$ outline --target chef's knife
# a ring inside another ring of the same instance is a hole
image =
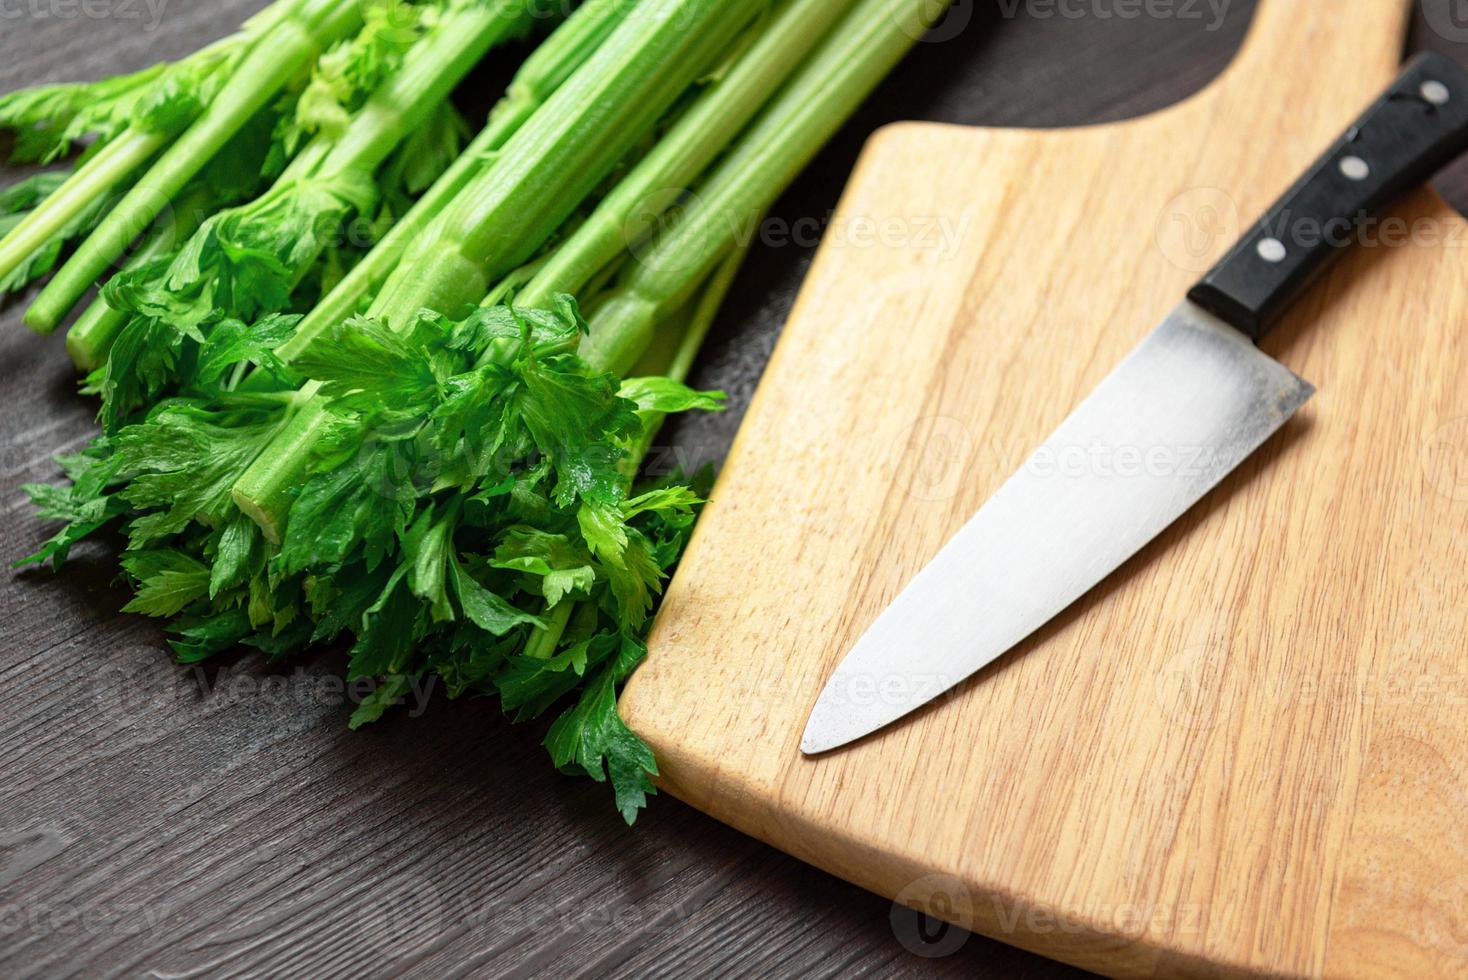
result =
[[[832,674],[811,714],[800,746],[807,755],[827,751],[878,730],[935,698],[1000,656],[1082,596],[1192,506],[1283,425],[1312,396],[1314,388],[1254,346],[1332,258],[1353,240],[1367,217],[1402,192],[1417,186],[1468,147],[1468,74],[1442,55],[1420,55],[1369,109],[1146,337],[881,613]]]

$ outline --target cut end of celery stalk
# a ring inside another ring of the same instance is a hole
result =
[[[76,368],[83,373],[90,373],[100,366],[102,359],[96,356],[96,352],[74,331],[69,331],[65,339],[65,347]]]
[[[67,332],[65,340],[65,347],[75,366],[83,372],[90,372],[105,364],[114,341],[127,322],[127,314],[109,307],[100,296],[78,317]]]
[[[38,301],[26,310],[23,316],[23,321],[27,327],[38,334],[49,335],[57,328],[66,311],[57,311],[51,308],[49,304],[43,304]]]
[[[275,544],[281,543],[296,490],[307,475],[311,447],[319,436],[326,421],[326,414],[319,405],[310,400],[320,386],[310,381],[296,395],[303,401],[283,430],[279,432],[267,451],[252,462],[232,488],[231,495],[236,507],[258,525],[268,540]]]
[[[257,524],[265,538],[273,545],[279,545],[282,540],[283,525],[274,517],[266,512],[261,505],[251,498],[242,487],[236,486],[231,492],[233,500],[238,509]]]

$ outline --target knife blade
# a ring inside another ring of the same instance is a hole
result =
[[[811,712],[800,745],[805,754],[823,753],[877,731],[938,697],[998,658],[1080,598],[1188,510],[1281,428],[1316,390],[1255,345],[1353,237],[1365,218],[1402,192],[1422,183],[1468,147],[1468,75],[1449,59],[1429,53],[1416,58],[1387,90],[1063,422],[877,617],[830,675]]]

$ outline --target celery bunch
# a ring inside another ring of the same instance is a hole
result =
[[[318,643],[348,643],[351,675],[380,681],[351,723],[375,720],[420,678],[438,676],[451,694],[491,694],[519,718],[555,714],[546,743],[556,765],[609,780],[629,823],[652,789],[656,760],[616,714],[616,691],[646,653],[642,640],[662,586],[685,546],[706,487],[681,480],[639,481],[639,466],[664,415],[720,408],[723,396],[682,384],[747,243],[739,239],[943,9],[927,0],[587,0],[531,53],[478,136],[457,155],[459,122],[447,93],[478,59],[546,17],[528,0],[436,0],[348,15],[327,0],[287,0],[211,55],[114,83],[118,108],[93,119],[33,109],[0,117],[38,134],[21,144],[32,157],[61,152],[85,130],[96,137],[73,178],[34,182],[0,195],[3,254],[37,277],[53,266],[84,213],[82,188],[106,185],[87,201],[95,230],[38,300],[28,320],[49,328],[136,233],[139,199],[179,203],[75,325],[68,345],[102,401],[103,436],[64,464],[68,485],[30,488],[42,512],[66,524],[31,560],[61,563],[76,542],[111,524],[128,535],[122,564],[136,592],[128,610],[168,618],[179,658],[191,662],[243,644],[281,658]],[[136,176],[161,143],[107,181],[80,182],[87,167],[139,126],[139,106],[169,73],[217,75],[218,94],[173,123],[172,146]],[[250,75],[270,95],[241,101],[236,81],[272,31],[314,38],[317,61]],[[372,248],[342,247],[335,233],[352,219],[374,228]],[[50,235],[10,238],[51,208]],[[204,149],[182,167],[174,151],[185,144]]]

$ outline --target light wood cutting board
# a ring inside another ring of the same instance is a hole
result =
[[[622,711],[658,754],[666,790],[736,827],[849,880],[1027,949],[1112,974],[1468,975],[1468,308],[1468,225],[1428,190],[1404,203],[1373,247],[1355,249],[1266,342],[1269,352],[1321,388],[1299,419],[1092,595],[952,695],[872,738],[814,760],[797,751],[804,720],[834,665],[882,607],[1255,218],[1397,73],[1409,0],[1265,0],[1241,56],[1209,90],[1165,112],[1122,124],[1048,133],[905,124],[877,132],[862,158],[655,627],[649,660],[627,688]]]

